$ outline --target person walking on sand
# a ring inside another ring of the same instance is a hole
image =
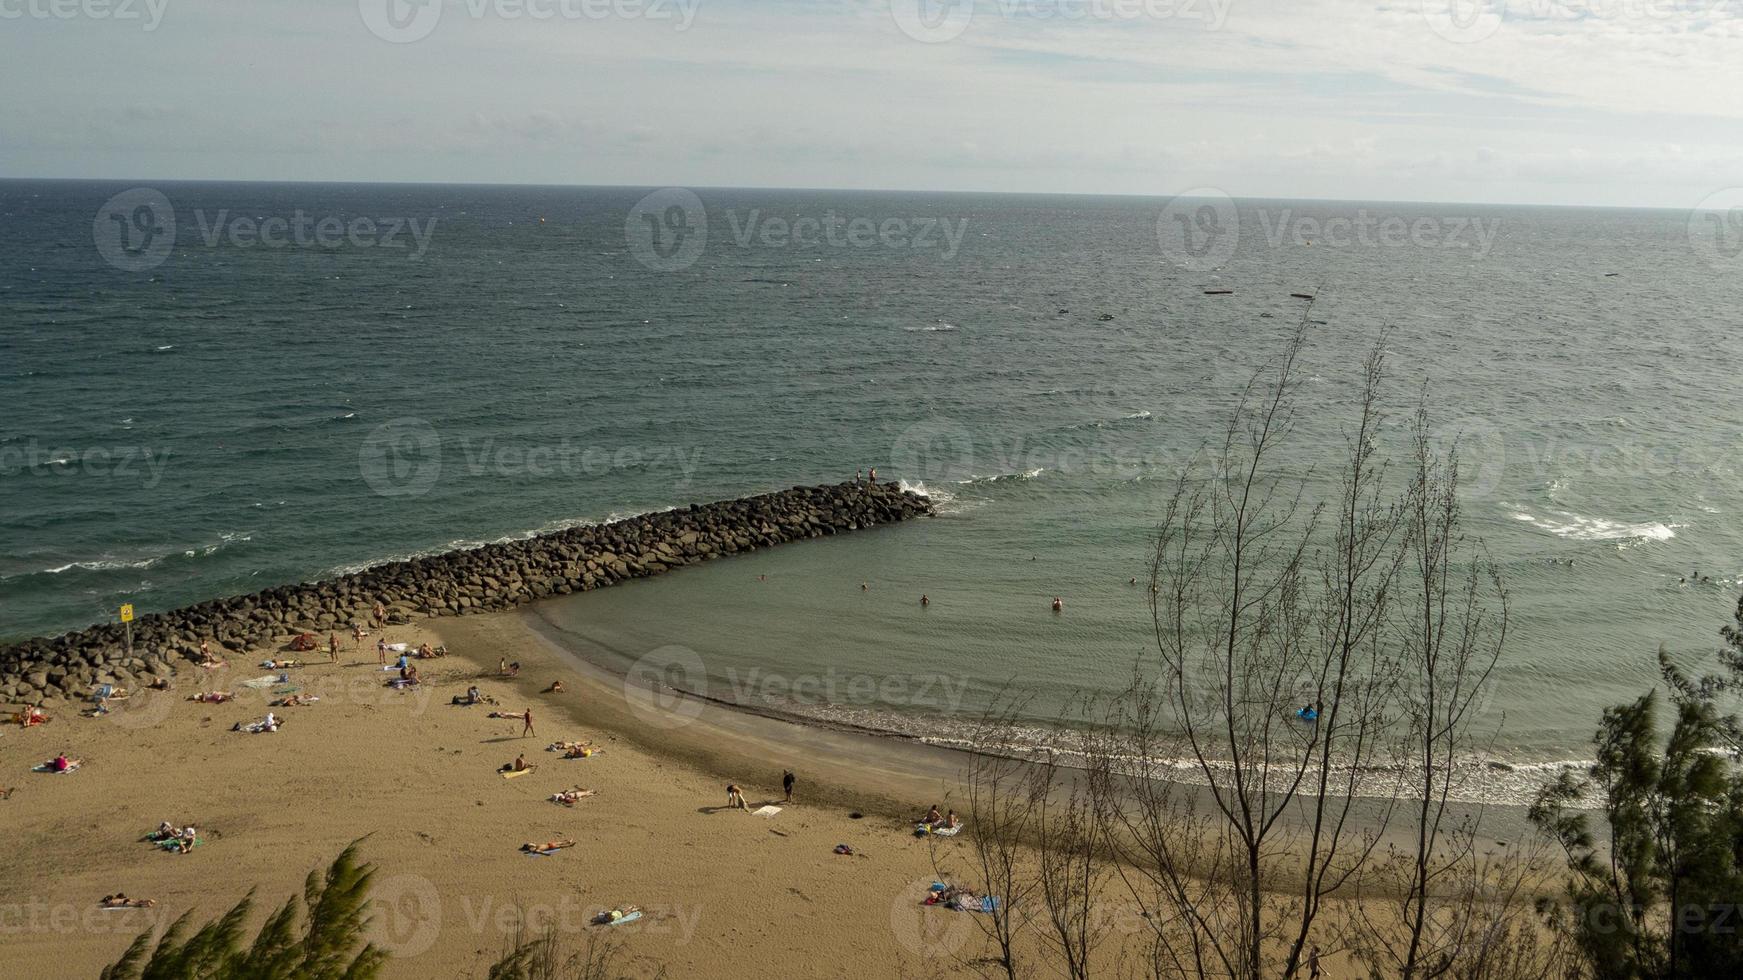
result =
[[[526,737],[534,734],[533,720],[529,707],[523,714],[524,724],[523,733],[522,737]]]
[[[1322,970],[1320,962],[1320,951],[1318,946],[1315,944],[1310,947],[1307,962],[1310,980],[1319,980],[1322,976]]]
[[[727,784],[727,808],[744,810],[748,812],[749,808],[741,789],[735,784]]]
[[[793,793],[796,782],[796,775],[790,770],[784,770],[782,779],[782,783],[784,794],[783,803],[789,803],[792,801]]]

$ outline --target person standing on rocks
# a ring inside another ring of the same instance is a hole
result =
[[[875,484],[877,479],[876,474],[876,467],[871,467],[869,471],[869,475],[868,484]]]
[[[381,602],[377,601],[374,607],[374,618],[375,624],[378,628],[385,625],[386,613],[385,608]]]

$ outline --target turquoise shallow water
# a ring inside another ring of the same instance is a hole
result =
[[[1241,201],[1239,248],[1216,272],[1192,272],[1157,239],[1162,202],[1137,199],[699,190],[710,234],[691,266],[666,272],[640,262],[625,224],[645,190],[161,183],[178,224],[175,249],[143,273],[113,268],[94,245],[93,218],[125,184],[0,182],[0,398],[0,635],[53,632],[108,618],[122,601],[151,610],[477,541],[797,483],[844,479],[866,465],[935,493],[944,515],[916,525],[782,549],[557,603],[546,612],[595,651],[630,662],[673,643],[697,652],[718,695],[781,701],[891,727],[937,725],[1009,682],[1048,698],[1116,685],[1150,645],[1140,589],[1149,532],[1175,470],[1202,446],[1302,307],[1290,292],[1319,294],[1295,467],[1327,466],[1350,408],[1352,368],[1382,325],[1390,325],[1396,414],[1405,416],[1426,379],[1444,431],[1466,436],[1469,519],[1509,579],[1514,629],[1489,712],[1506,723],[1501,751],[1527,759],[1579,754],[1601,706],[1649,685],[1657,644],[1692,653],[1711,648],[1739,589],[1738,395],[1730,377],[1743,325],[1743,284],[1704,261],[1680,212]],[[429,231],[426,249],[205,241],[216,221],[296,216],[413,220]],[[960,228],[957,244],[793,245],[766,223],[836,215]],[[1323,222],[1365,215],[1427,220],[1439,240],[1328,242]],[[1449,243],[1470,218],[1494,230],[1486,247]],[[1712,583],[1679,586],[1696,569]]]

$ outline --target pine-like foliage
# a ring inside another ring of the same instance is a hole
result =
[[[370,885],[376,869],[357,861],[355,843],[344,850],[324,873],[310,871],[300,904],[295,895],[268,917],[250,944],[243,946],[243,932],[255,898],[252,890],[228,912],[191,932],[191,912],[181,915],[153,945],[151,932],[140,934],[119,961],[102,971],[102,980],[372,980],[379,975],[389,955],[365,940]]]

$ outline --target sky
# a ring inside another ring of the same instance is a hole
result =
[[[1743,182],[1743,0],[0,0],[0,176],[857,188],[1173,195],[1208,188],[1235,196],[1687,207]]]

